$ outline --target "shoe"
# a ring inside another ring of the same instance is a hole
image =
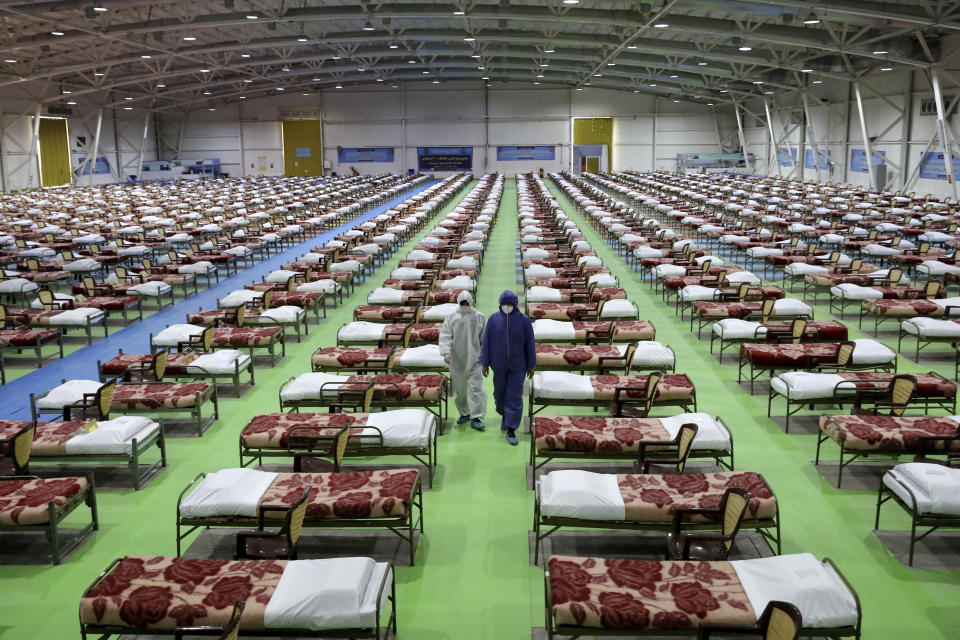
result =
[[[519,441],[516,434],[514,429],[508,429],[506,433],[506,440],[510,445],[515,446],[519,444]]]
[[[459,424],[463,424],[471,420],[470,416],[468,415],[464,415],[466,416],[460,416],[457,420],[456,422],[459,426]]]
[[[478,431],[484,431],[485,427],[484,423],[479,419],[473,419],[471,422],[471,427]]]

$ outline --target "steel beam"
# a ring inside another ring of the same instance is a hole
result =
[[[822,182],[820,171],[820,155],[815,130],[809,105],[808,95],[806,91],[801,93],[804,112],[804,117],[811,147],[813,154],[813,161],[815,173],[818,182]],[[805,164],[805,151],[804,153],[804,166]]]
[[[103,109],[99,109],[97,113],[97,119],[95,127],[95,131],[92,152],[92,158],[89,154],[83,166],[88,165],[89,166],[88,181],[88,186],[93,186],[93,178],[96,167],[96,160],[99,149],[99,147],[101,132]]]
[[[937,113],[937,131],[944,157],[948,183],[951,185],[952,196],[955,201],[957,198],[957,187],[954,179],[952,145],[948,135],[938,67],[933,67],[930,72],[930,76]]]
[[[144,155],[145,145],[147,138],[149,127],[149,119],[152,113],[148,111],[145,114],[144,120],[143,133],[139,150],[139,156],[136,174],[136,179],[138,183],[141,178]]]
[[[868,170],[871,190],[877,190],[877,184],[873,159],[873,150],[868,130],[859,81],[853,83],[853,87],[855,95],[861,131]]]
[[[772,161],[776,164],[778,176],[782,179],[783,175],[779,159],[779,151],[773,127],[771,112],[768,100],[764,99],[763,101],[772,149]],[[768,174],[772,173],[768,162],[767,172]]]

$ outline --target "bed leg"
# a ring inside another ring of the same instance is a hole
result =
[[[915,545],[917,539],[916,536],[916,526],[917,528],[916,515],[911,513],[911,533],[909,554],[908,565],[911,566],[913,565]]]
[[[840,446],[840,458],[838,472],[838,480],[837,487],[839,490],[842,486],[842,479],[844,464],[843,460],[844,448],[842,444]]]
[[[59,565],[61,561],[59,538],[57,530],[56,510],[53,502],[48,503],[48,529],[46,533],[50,546],[51,554],[54,565]]]

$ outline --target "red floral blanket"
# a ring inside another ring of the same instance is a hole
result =
[[[922,316],[935,317],[944,316],[945,308],[931,301],[923,300],[876,299],[862,301],[862,308],[866,311],[880,316],[895,317],[909,317]]]
[[[393,349],[389,348],[343,347],[326,347],[316,350],[311,357],[311,361],[314,368],[328,368],[357,367],[361,365],[368,365],[372,367],[381,367],[386,368],[390,362]]]
[[[368,305],[359,305],[354,310],[354,320],[358,321],[379,322],[385,322],[401,320],[411,320],[415,318],[419,307],[413,306]]]
[[[953,436],[960,432],[960,424],[946,417],[926,416],[889,416],[845,415],[829,416],[823,415],[820,419],[820,429],[833,440],[845,448],[860,451],[908,451],[917,449],[920,437],[929,436]],[[960,441],[951,448],[960,450]],[[938,449],[942,450],[944,446],[938,445]]]
[[[757,617],[730,562],[673,562],[552,556],[548,563],[553,615],[557,624],[583,627],[639,630],[687,628],[693,630],[702,622],[718,623],[753,624]]]
[[[127,556],[82,597],[80,605],[80,623],[126,627],[172,630],[178,626],[221,626],[227,623],[236,600],[244,600],[246,604],[241,620],[243,630],[264,629],[264,613],[285,568],[286,561],[232,561],[204,559],[170,558],[159,556]]]
[[[535,444],[538,452],[563,451],[588,453],[617,454],[639,452],[641,442],[669,442],[671,437],[658,418],[605,417],[581,416],[535,416],[533,424],[533,432],[535,436]]]
[[[836,362],[837,344],[831,343],[775,344],[755,343],[743,343],[740,349],[741,358],[755,366],[797,369],[804,369],[831,362]]]
[[[538,319],[542,318],[560,320],[574,320],[585,315],[596,315],[597,311],[597,304],[593,303],[528,303],[526,306],[528,316],[533,319]]]
[[[584,345],[580,346],[548,344],[536,344],[537,367],[545,369],[597,370],[600,365],[612,368],[625,366],[625,361],[617,347],[612,345]]]
[[[113,397],[113,408],[118,411],[149,410],[160,408],[170,409],[191,408],[197,405],[196,394],[199,394],[200,405],[212,396],[215,386],[209,383],[151,383],[149,384],[123,384],[117,385]]]
[[[745,519],[772,519],[777,513],[776,498],[761,475],[753,472],[719,472],[706,474],[637,474],[617,475],[618,485],[626,507],[625,516],[626,521],[647,522],[672,522],[675,511],[680,507],[712,508],[718,505],[727,488],[744,488],[750,493],[750,499]],[[704,522],[708,519],[701,515],[688,517],[689,522]]]
[[[216,328],[213,332],[212,343],[214,347],[228,348],[268,346],[277,342],[283,337],[283,327],[275,326],[276,327],[240,328]]]
[[[58,329],[23,330],[9,329],[0,330],[0,347],[12,346],[13,347],[32,347],[36,345],[41,341],[47,338],[54,336],[58,333]]]
[[[8,526],[19,525],[39,525],[49,523],[48,503],[53,502],[58,508],[58,512],[62,512],[60,508],[88,486],[88,480],[83,477],[67,477],[65,478],[7,480],[0,482],[0,525]]]
[[[287,445],[287,436],[291,429],[298,427],[328,428],[331,437],[344,427],[354,425],[364,425],[369,414],[363,413],[275,413],[256,416],[245,426],[240,435],[242,446],[253,448],[285,449]],[[314,430],[311,434],[318,434]]]
[[[291,506],[301,497],[305,487],[312,487],[307,506],[307,517],[311,519],[336,518],[374,518],[407,516],[414,498],[414,488],[420,473],[414,469],[395,469],[389,470],[308,474],[304,473],[280,473],[271,484],[259,502],[259,506]],[[282,518],[283,512],[267,512],[271,517]]]
[[[602,401],[611,401],[615,398],[616,389],[622,387],[628,387],[632,389],[626,392],[626,397],[633,398],[643,397],[643,389],[647,383],[648,375],[632,375],[626,376],[606,375],[590,376],[590,378],[594,391],[594,399]],[[686,374],[665,374],[659,381],[655,395],[655,400],[665,401],[684,400],[692,400],[695,396],[695,389],[693,384]]]

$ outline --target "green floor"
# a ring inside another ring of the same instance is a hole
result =
[[[960,638],[960,572],[907,570],[873,536],[874,491],[835,490],[811,464],[815,445],[814,435],[787,435],[765,418],[766,396],[750,396],[737,386],[734,366],[719,364],[664,304],[583,224],[585,234],[641,309],[641,317],[655,322],[658,340],[675,348],[679,370],[690,374],[697,387],[701,410],[723,417],[734,432],[737,468],[764,473],[782,504],[785,553],[804,551],[834,558],[860,593],[864,611],[864,638]],[[531,628],[543,626],[543,570],[530,565],[528,535],[532,514],[533,492],[525,489],[529,436],[523,436],[520,447],[509,447],[500,435],[495,415],[488,415],[486,434],[455,426],[440,439],[439,466],[434,488],[425,493],[426,530],[418,546],[416,567],[397,567],[400,636],[419,640],[530,638]],[[170,467],[141,492],[103,488],[99,494],[101,530],[61,566],[0,566],[0,636],[13,640],[78,637],[76,604],[83,589],[115,557],[122,554],[174,554],[173,519],[177,495],[198,472],[238,465],[237,434],[252,415],[277,410],[277,389],[284,379],[309,369],[309,356],[317,346],[333,344],[336,330],[407,250],[403,249],[392,260],[300,345],[288,345],[288,357],[275,370],[258,370],[256,387],[241,399],[225,399],[221,406],[221,420],[202,438],[173,438],[168,442]],[[495,312],[497,295],[505,288],[516,288],[516,192],[509,180],[480,277],[478,307],[485,313]],[[907,520],[890,509],[882,522],[885,528],[904,528]],[[901,358],[903,371],[930,370],[928,366],[916,367]],[[952,376],[952,365],[936,367]],[[568,206],[576,221],[582,219]]]

